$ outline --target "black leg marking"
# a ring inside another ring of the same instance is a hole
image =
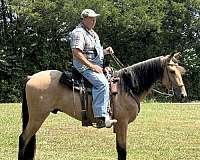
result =
[[[126,156],[127,152],[126,153],[126,148],[121,147],[117,142],[117,148],[118,156],[118,160],[126,160]]]

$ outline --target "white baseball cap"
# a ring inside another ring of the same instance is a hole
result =
[[[90,17],[96,17],[101,15],[96,13],[91,9],[84,9],[81,14],[81,18]]]

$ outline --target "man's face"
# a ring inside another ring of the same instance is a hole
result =
[[[85,17],[84,19],[83,17],[83,22],[85,26],[88,30],[90,30],[95,27],[96,21],[96,17]]]

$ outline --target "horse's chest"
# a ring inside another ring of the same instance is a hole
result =
[[[132,103],[132,105],[127,106],[127,117],[129,117],[129,123],[135,120],[137,116],[139,111],[139,107],[138,107],[137,103]]]
[[[134,121],[136,118],[138,114],[138,112],[132,112],[130,113],[129,114],[129,123]]]

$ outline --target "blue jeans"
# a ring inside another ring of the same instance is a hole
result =
[[[103,73],[97,73],[92,71],[88,69],[82,73],[85,78],[93,85],[92,92],[93,101],[92,106],[93,104],[93,109],[94,117],[106,117],[108,113],[107,112],[107,108],[109,100],[109,85],[108,81]]]

